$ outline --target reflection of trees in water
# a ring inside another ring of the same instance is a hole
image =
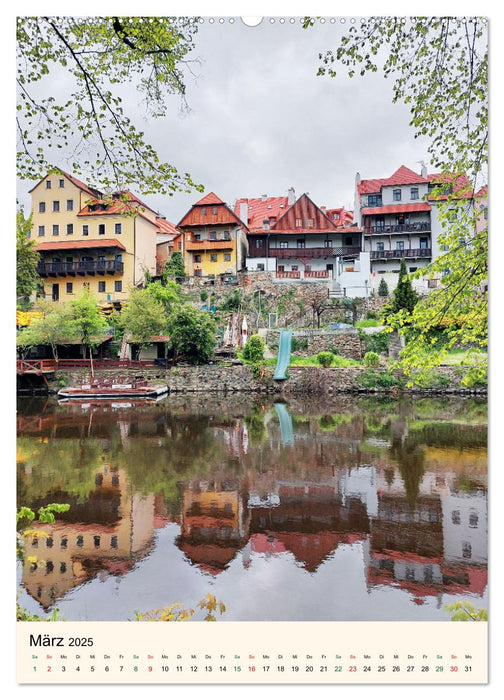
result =
[[[407,438],[403,440],[399,439],[394,441],[390,449],[390,455],[397,463],[398,469],[404,484],[406,494],[406,498],[411,511],[415,509],[419,494],[421,482],[423,478],[425,469],[424,470],[425,457],[423,449]]]

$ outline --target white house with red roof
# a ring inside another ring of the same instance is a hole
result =
[[[306,193],[296,199],[292,188],[287,197],[240,198],[235,202],[234,212],[247,225],[249,253],[246,262],[248,272],[271,272],[276,282],[294,282],[327,281],[329,289],[348,296],[366,296],[369,288],[369,256],[362,253],[361,229],[353,223],[353,215],[342,208],[328,209],[317,206]]]
[[[408,272],[413,272],[426,265],[431,261],[433,244],[431,216],[432,207],[428,199],[430,178],[424,166],[420,175],[403,165],[389,177],[376,179],[361,179],[360,174],[356,174],[354,211],[356,223],[363,228],[363,247],[370,255],[373,288],[377,287],[382,276],[387,274],[387,282],[391,281],[393,287],[398,282],[393,273],[399,273],[401,259],[405,259]]]

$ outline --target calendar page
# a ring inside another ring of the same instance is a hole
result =
[[[19,689],[61,685],[386,685],[487,686],[489,679],[487,323],[488,309],[488,18],[477,16],[338,16],[298,7],[255,16],[182,8],[98,9],[94,14],[57,12],[49,16],[17,11],[17,149],[16,678]]]

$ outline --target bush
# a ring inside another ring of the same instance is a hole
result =
[[[365,352],[374,352],[380,354],[387,354],[388,352],[390,341],[390,334],[384,330],[380,332],[371,334],[359,333]]]
[[[199,311],[190,305],[183,305],[175,309],[168,318],[167,329],[170,336],[172,348],[179,353],[192,364],[198,365],[208,362],[214,351],[216,343],[216,325],[208,313]]]
[[[377,372],[369,369],[360,376],[359,381],[362,386],[366,388],[373,388],[377,387],[384,388],[390,388],[395,386],[400,387],[404,384],[403,380],[395,377],[391,371],[385,371]]]
[[[378,296],[383,297],[389,296],[389,292],[387,283],[384,278],[382,278],[379,285],[378,290]]]
[[[375,352],[369,351],[364,355],[363,362],[364,366],[369,367],[375,367],[379,366],[379,362],[380,360],[379,355]]]
[[[294,352],[302,350],[306,350],[308,347],[308,339],[303,337],[299,338],[298,338],[293,337],[291,343],[291,351]]]
[[[316,357],[318,363],[324,367],[330,367],[330,366],[334,359],[334,355],[330,352],[319,352]]]
[[[254,363],[258,363],[262,362],[265,347],[262,339],[259,335],[255,334],[250,337],[245,346],[242,353],[243,359],[249,362]]]

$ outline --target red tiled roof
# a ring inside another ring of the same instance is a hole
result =
[[[273,218],[276,220],[286,212],[289,207],[287,195],[282,197],[252,198],[243,198],[236,200],[234,207],[235,214],[240,218],[240,208],[242,203],[246,203],[247,207],[248,221],[242,222],[248,226],[249,230],[255,229],[259,229],[263,230],[263,220]]]
[[[422,211],[431,211],[431,206],[425,202],[414,204],[395,204],[378,207],[362,208],[362,215],[376,215],[394,213],[406,213]]]
[[[44,242],[40,243],[35,246],[38,251],[51,250],[74,250],[86,248],[97,248],[116,247],[126,251],[125,246],[116,239],[109,239],[107,240],[86,240],[66,241]]]
[[[431,185],[437,185],[448,184],[453,186],[453,191],[451,195],[445,194],[435,195],[431,194],[427,197],[429,201],[442,201],[448,199],[449,196],[457,195],[461,197],[472,197],[473,193],[470,182],[465,174],[458,175],[449,173],[441,174],[432,174],[428,176]]]
[[[192,206],[203,206],[217,204],[224,204],[223,200],[220,199],[214,192],[210,192]]]
[[[127,191],[114,193],[110,199],[101,199],[95,198],[84,207],[78,214],[78,216],[113,215],[122,214],[130,214],[133,212],[147,220],[153,223],[151,219],[145,215],[139,208],[140,207],[148,209],[153,212],[155,211],[150,207],[142,202],[138,197],[128,190]],[[107,208],[93,210],[89,208],[98,204],[103,204]],[[121,197],[125,195],[124,199]]]
[[[191,226],[211,226],[219,224],[229,224],[238,225],[242,223],[240,219],[233,212],[215,193],[211,192],[196,203],[191,208],[178,223],[178,227]]]
[[[156,217],[157,231],[159,233],[168,233],[176,235],[180,233],[175,225],[169,221],[162,217]]]
[[[362,180],[357,186],[358,194],[368,194],[379,193],[384,186],[405,185],[413,184],[428,183],[428,179],[425,178],[403,165],[388,178]]]

